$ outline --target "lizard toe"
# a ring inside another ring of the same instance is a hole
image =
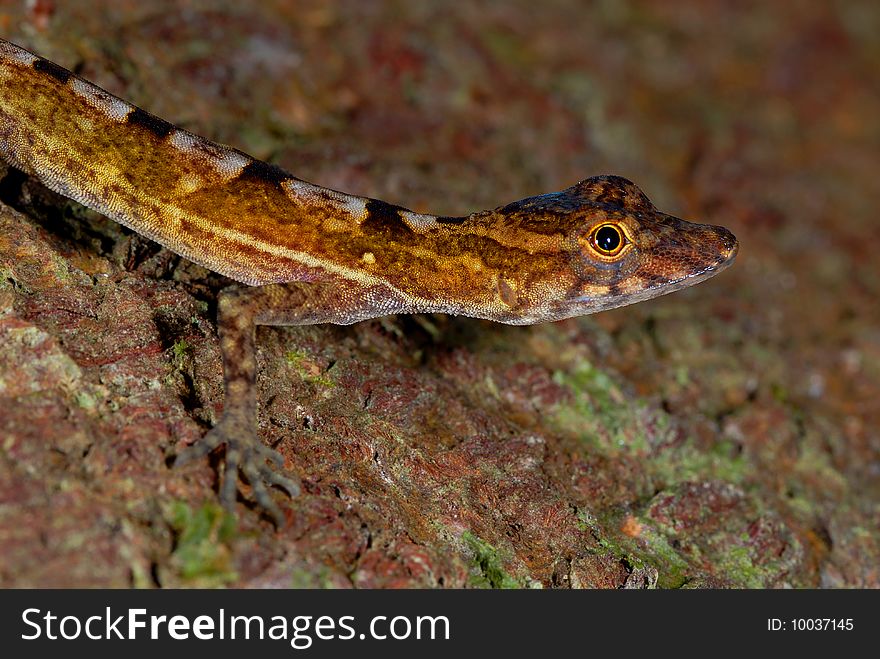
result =
[[[275,450],[265,446],[252,430],[252,423],[235,415],[222,418],[212,430],[194,444],[181,451],[175,459],[174,466],[179,466],[206,455],[220,446],[225,446],[225,455],[219,495],[222,503],[227,509],[233,510],[240,491],[239,473],[243,474],[251,488],[253,498],[258,506],[270,515],[278,527],[285,526],[286,518],[270,493],[269,488],[273,486],[280,488],[291,498],[298,496],[301,490],[300,481],[281,472],[285,462],[283,456]]]

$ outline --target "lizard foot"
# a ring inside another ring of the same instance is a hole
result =
[[[233,416],[224,416],[217,425],[199,440],[179,453],[174,462],[175,467],[206,455],[221,445],[225,445],[225,463],[220,494],[221,503],[228,509],[233,509],[239,490],[238,475],[240,471],[250,485],[257,504],[270,514],[279,528],[285,525],[285,517],[269,493],[268,487],[276,486],[284,490],[291,498],[300,494],[300,482],[278,472],[284,466],[284,458],[276,451],[265,446],[253,430],[253,424],[245,423]]]

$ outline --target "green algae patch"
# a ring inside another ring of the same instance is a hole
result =
[[[175,343],[172,347],[172,354],[175,359],[183,359],[192,349],[188,342],[184,340],[182,340]]]
[[[660,452],[653,456],[646,468],[650,470],[652,477],[666,487],[685,482],[697,481],[709,479],[741,484],[747,479],[750,467],[748,460],[741,451],[737,451],[734,443],[729,440],[719,440],[706,449],[698,448],[689,438],[682,446]]]
[[[571,372],[557,371],[553,377],[554,382],[566,388],[571,394],[571,402],[558,406],[555,413],[549,419],[549,425],[554,431],[577,439],[589,447],[609,456],[625,453],[644,455],[650,452],[649,427],[656,425],[655,414],[644,404],[627,398],[611,377],[588,362],[580,361]]]
[[[192,351],[192,347],[186,340],[181,340],[174,343],[171,349],[171,356],[173,367],[176,371],[184,371],[186,363]]]
[[[94,410],[97,406],[98,402],[96,398],[87,391],[78,391],[74,397],[77,406],[87,410]]]
[[[644,524],[634,517],[631,523],[639,525],[638,537],[632,537],[622,532],[609,532],[609,529],[620,529],[623,525],[623,520],[618,516],[612,515],[602,524],[586,510],[580,510],[577,515],[579,528],[591,534],[597,539],[598,549],[596,553],[609,554],[626,565],[633,572],[653,568],[657,575],[656,588],[679,588],[687,583],[689,564],[661,533]]]
[[[644,526],[638,540],[622,534],[618,542],[618,546],[626,546],[632,556],[638,559],[642,564],[653,567],[657,572],[657,587],[671,589],[680,588],[688,581],[689,563],[672,545],[667,537],[650,527]],[[637,563],[633,563],[634,568],[640,567]]]
[[[329,377],[323,374],[320,369],[306,352],[301,350],[291,350],[286,353],[285,358],[287,364],[291,366],[304,381],[308,383],[328,388],[336,387],[336,383]]]
[[[336,587],[333,578],[333,572],[329,567],[322,565],[315,566],[307,565],[295,567],[291,572],[291,578],[289,587],[295,589],[332,589]]]
[[[496,548],[468,531],[464,531],[461,538],[473,553],[474,573],[471,586],[501,589],[515,589],[524,587],[521,583],[507,572],[503,567],[502,561]]]
[[[31,294],[32,290],[20,279],[16,275],[14,269],[7,267],[0,267],[0,290],[8,288],[18,293],[25,294]]]
[[[774,575],[774,570],[757,566],[753,560],[752,553],[747,546],[735,546],[729,548],[718,557],[716,565],[718,572],[730,579],[736,586],[744,588],[766,588],[769,582]]]
[[[216,503],[207,503],[195,510],[183,502],[174,502],[168,512],[169,522],[177,535],[177,544],[171,555],[171,564],[180,577],[188,586],[199,587],[219,587],[235,581],[238,577],[232,565],[233,554],[230,545],[236,534],[236,518]]]

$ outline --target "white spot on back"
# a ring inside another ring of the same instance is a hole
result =
[[[292,199],[304,201],[308,203],[318,203],[320,199],[320,192],[324,189],[319,186],[297,179],[292,178],[283,182],[282,186],[286,192]]]
[[[360,221],[366,220],[366,201],[362,198],[342,193],[332,191],[331,196],[336,198],[340,202],[347,212]]]
[[[171,144],[183,152],[210,164],[225,178],[230,179],[239,175],[244,167],[251,162],[250,158],[244,154],[233,149],[213,142],[178,128],[169,138]]]
[[[366,199],[319,186],[297,179],[292,179],[283,182],[282,186],[292,200],[314,205],[331,206],[348,214],[358,222],[362,222],[366,217]]]
[[[91,106],[100,111],[108,117],[116,121],[121,122],[125,121],[130,112],[133,110],[133,106],[92,84],[74,77],[70,79],[70,87],[74,92],[88,102]]]
[[[220,173],[231,178],[238,176],[241,172],[251,161],[247,156],[237,151],[230,149],[221,149],[216,150],[215,156],[214,165]]]
[[[25,65],[30,66],[39,58],[35,55],[9,42],[0,39],[0,60],[14,61]]]
[[[438,224],[435,216],[416,213],[409,211],[400,211],[400,215],[405,223],[414,231],[419,232],[424,232],[431,229],[436,228]]]

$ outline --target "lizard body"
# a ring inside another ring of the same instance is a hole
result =
[[[55,64],[0,39],[0,157],[52,189],[110,217],[188,259],[240,282],[219,295],[218,321],[224,365],[225,403],[222,420],[182,457],[188,459],[226,444],[226,469],[222,497],[227,504],[236,498],[238,468],[249,478],[258,502],[278,518],[280,512],[263,483],[279,485],[293,495],[299,490],[296,482],[277,471],[278,454],[264,446],[255,435],[255,324],[347,323],[397,313],[443,312],[520,325],[551,321],[639,302],[701,282],[731,264],[738,248],[735,237],[723,227],[695,224],[661,213],[631,181],[615,176],[594,176],[559,192],[532,197],[494,209],[457,217],[421,214],[378,200],[355,196],[314,185],[237,150],[191,134],[112,95]]]

